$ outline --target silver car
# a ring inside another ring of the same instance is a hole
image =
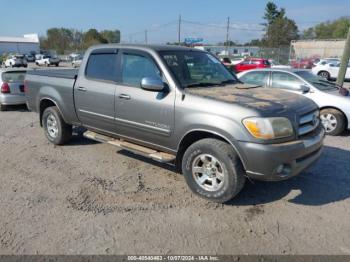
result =
[[[305,96],[313,100],[318,105],[321,110],[320,116],[323,125],[328,135],[339,135],[346,129],[350,129],[350,100],[349,91],[345,89],[342,89],[335,84],[313,74],[309,70],[293,69],[273,69],[253,70],[243,72],[237,75],[240,80],[245,83],[268,87],[277,88],[300,94]]]
[[[25,70],[15,69],[0,69],[0,111],[4,111],[8,105],[17,105],[26,104],[25,95],[24,84],[24,80],[26,72]]]

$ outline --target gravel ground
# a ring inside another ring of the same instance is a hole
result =
[[[198,198],[189,191],[182,176],[174,172],[172,168],[117,149],[112,146],[91,141],[81,137],[81,130],[76,130],[76,135],[69,145],[56,147],[48,143],[38,123],[38,116],[22,107],[11,107],[8,111],[0,113],[0,254],[213,254],[350,254],[350,131],[339,137],[326,137],[324,155],[316,165],[296,178],[282,182],[248,182],[240,195],[227,205],[216,204]]]

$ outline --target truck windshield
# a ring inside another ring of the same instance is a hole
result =
[[[160,52],[161,57],[163,58],[170,70],[175,77],[180,83],[183,88],[206,87],[219,86],[223,86],[227,84],[232,84],[238,82],[238,81],[234,74],[229,72],[223,64],[219,60],[209,53],[188,50],[190,51],[166,51]]]

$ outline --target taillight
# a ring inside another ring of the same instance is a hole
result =
[[[28,91],[28,82],[26,79],[24,82],[24,92],[27,93]]]
[[[4,82],[1,87],[1,93],[6,94],[11,93],[9,84],[5,82]]]

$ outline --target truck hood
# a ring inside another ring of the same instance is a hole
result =
[[[245,84],[236,84],[232,85],[228,85],[220,87],[207,87],[191,88],[185,89],[185,92],[195,95],[228,103],[237,104],[241,106],[256,110],[264,114],[277,113],[282,113],[286,111],[293,111],[298,114],[312,111],[316,109],[317,105],[311,100],[301,95],[277,89],[258,87]]]

